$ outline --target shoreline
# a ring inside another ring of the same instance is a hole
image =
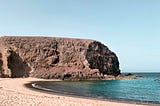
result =
[[[52,90],[53,91],[49,90],[46,89],[45,91],[45,88],[39,88],[37,85],[37,89],[35,86],[34,88],[32,84],[36,84],[37,82],[34,82],[35,81],[32,82],[24,85],[24,86],[32,90],[39,91],[37,92],[42,92],[55,95],[59,95],[71,97],[80,98],[90,99],[104,101],[117,102],[122,103],[126,103],[140,105],[147,105],[151,106],[149,105],[159,106],[160,104],[160,103],[148,101],[133,100],[127,99],[129,100],[123,99],[108,98],[100,98],[88,96],[81,95],[69,93],[70,92],[63,92]],[[43,83],[43,81],[38,81],[38,82],[39,83]],[[55,81],[58,82],[60,81]]]
[[[41,81],[59,81],[57,80],[49,80],[34,78],[0,78],[0,103],[2,106],[6,106],[10,105],[15,106],[28,106],[32,105],[37,106],[45,106],[43,105],[52,106],[71,106],[69,105],[76,106],[115,106],[119,105],[128,106],[140,106],[151,105],[158,106],[158,104],[154,104],[150,103],[146,104],[140,104],[142,103],[124,101],[105,99],[105,100],[98,98],[83,97],[71,95],[68,95],[44,91],[41,90],[41,91],[34,88],[31,85],[32,82]],[[30,87],[29,85],[30,83]]]

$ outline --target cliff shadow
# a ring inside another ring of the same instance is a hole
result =
[[[12,78],[23,77],[29,77],[29,73],[31,70],[31,69],[26,62],[22,60],[22,59],[16,52],[12,51],[10,51],[10,54],[7,59],[8,64],[8,68],[9,68],[11,72],[11,76]]]
[[[2,54],[0,53],[0,77],[2,77],[2,75],[3,67],[2,69],[3,61],[1,59],[2,58]]]

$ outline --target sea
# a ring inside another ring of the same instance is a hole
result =
[[[51,81],[37,82],[32,83],[32,87],[51,92],[63,94],[79,96],[85,97],[89,97],[101,99],[121,100],[124,101],[135,101],[139,102],[156,103],[160,104],[160,73],[133,73],[144,77],[135,79],[115,80],[104,80],[84,81],[59,81],[55,82]]]

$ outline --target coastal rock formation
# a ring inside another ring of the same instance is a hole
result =
[[[111,75],[116,76],[120,74],[119,65],[118,59],[115,53],[109,50],[108,47],[95,40],[77,39],[64,38],[46,37],[1,37],[0,40],[0,77],[34,77],[51,79],[52,78],[59,78],[63,79],[70,78],[74,79],[80,78],[84,79],[93,78],[100,78],[104,76],[105,75]]]

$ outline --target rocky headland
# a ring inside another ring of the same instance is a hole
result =
[[[50,79],[56,78],[61,79],[98,79],[96,78],[101,79],[108,77],[114,77],[119,75],[120,74],[119,63],[118,59],[115,53],[111,51],[108,47],[98,41],[93,40],[81,39],[62,38],[50,37],[16,37],[8,36],[6,37],[0,37],[0,77],[9,77],[13,78],[22,77],[32,77]]]

